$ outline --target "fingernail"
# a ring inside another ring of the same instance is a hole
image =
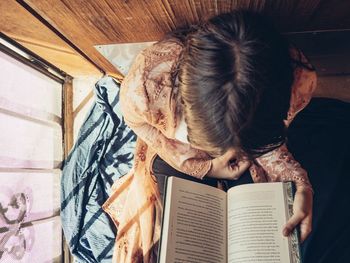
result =
[[[283,229],[283,234],[284,236],[288,236],[288,234],[289,234],[287,229],[285,229],[287,228]]]

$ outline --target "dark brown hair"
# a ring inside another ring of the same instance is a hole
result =
[[[269,20],[259,14],[246,11],[239,10],[232,13],[222,14],[187,30],[174,31],[172,36],[184,46],[178,68],[179,92],[185,118],[188,128],[188,140],[195,147],[205,150],[213,156],[219,156],[232,147],[240,149],[248,156],[255,157],[272,150],[284,143],[286,136],[286,129],[284,123],[289,107],[291,87],[293,80],[293,63],[289,51],[290,46]]]

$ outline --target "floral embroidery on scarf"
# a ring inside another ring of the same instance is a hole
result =
[[[258,164],[263,168],[266,175],[268,175],[267,178],[268,181],[294,181],[297,186],[302,186],[306,188],[312,189],[311,185],[308,178],[307,173],[301,166],[293,157],[285,145],[267,154],[257,158]]]
[[[146,159],[146,152],[147,148],[146,146],[142,146],[137,155],[138,159],[142,161],[143,163]]]
[[[164,115],[160,109],[159,108],[155,114],[155,124],[160,127],[163,131],[166,131],[167,129],[167,119],[165,115]]]
[[[140,262],[151,263],[156,262],[157,254],[157,245],[160,235],[160,220],[162,211],[156,183],[151,174],[151,161],[155,154],[159,154],[172,166],[178,170],[201,179],[206,175],[212,165],[209,155],[175,139],[175,131],[181,119],[181,106],[178,100],[178,87],[175,81],[175,72],[182,47],[178,44],[171,42],[158,42],[141,53],[125,78],[121,86],[121,98],[125,122],[139,135],[133,170],[125,178],[131,183],[113,186],[113,193],[105,204],[104,208],[111,216],[116,224],[119,218],[121,226],[118,231],[113,262],[120,262],[129,263]],[[250,169],[254,182],[292,180],[299,186],[312,189],[305,170],[293,158],[285,146],[271,152],[256,159]],[[294,72],[295,79],[292,88],[291,101],[286,126],[290,123],[294,117],[309,101],[316,84],[316,76],[314,72],[298,68]],[[292,51],[303,60],[301,53]],[[140,219],[144,214],[142,224],[134,218]],[[148,205],[142,211],[144,204]]]

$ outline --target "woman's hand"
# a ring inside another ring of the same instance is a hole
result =
[[[307,238],[310,233],[312,229],[312,217],[313,197],[313,193],[311,189],[307,188],[300,188],[302,189],[297,189],[293,205],[293,216],[289,220],[284,227],[283,231],[283,235],[288,236],[300,222],[300,231],[301,243]]]
[[[209,177],[220,179],[236,180],[248,169],[251,164],[248,160],[241,160],[237,159],[239,155],[237,151],[233,149],[232,149],[230,150],[229,150],[223,155],[212,160],[212,166],[207,175]]]

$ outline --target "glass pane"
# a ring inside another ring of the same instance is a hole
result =
[[[35,122],[21,118],[2,113],[0,112],[1,133],[0,140],[0,167],[25,168],[43,168],[50,169],[58,167],[63,157],[62,146],[62,132],[61,128],[58,124],[46,125],[45,123]]]
[[[18,224],[11,227],[6,227],[0,228],[0,262],[8,263],[37,262],[61,262],[62,249],[61,248],[62,244],[61,225],[59,216],[48,219],[36,221],[30,223]]]
[[[24,64],[5,54],[0,51],[0,108],[35,117],[47,120],[59,120],[62,116],[62,111],[61,107],[62,103],[62,84],[56,82],[48,77]]]
[[[10,222],[16,221],[29,222],[43,218],[46,218],[58,215],[60,204],[60,170],[52,171],[43,171],[37,170],[29,171],[18,171],[11,169],[1,169],[0,172],[0,228],[7,225]]]
[[[0,52],[0,123],[1,127],[0,136],[0,262],[61,262],[62,246],[62,231],[59,217],[60,197],[60,172],[59,168],[63,159],[62,116],[62,85],[5,54]]]
[[[32,172],[30,171],[18,172],[7,171],[0,172],[0,179],[1,183],[0,190],[0,251],[0,262],[52,262],[60,257],[61,253],[61,226],[58,214],[59,212],[59,191],[60,171],[54,172]]]

